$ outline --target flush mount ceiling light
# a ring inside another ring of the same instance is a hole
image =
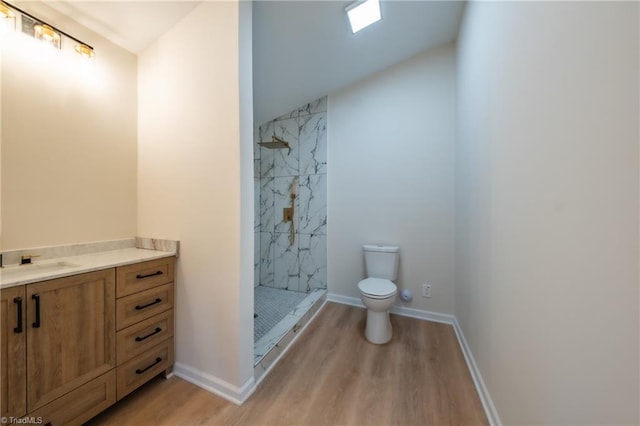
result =
[[[352,31],[354,34],[364,28],[382,19],[381,16],[379,0],[365,0],[363,1],[359,1],[350,5],[345,9],[347,13]]]
[[[61,41],[63,35],[77,43],[74,50],[83,57],[90,58],[94,56],[94,52],[93,47],[51,25],[23,10],[5,1],[0,1],[0,17],[4,17],[8,18],[15,17],[17,13],[20,17],[22,32],[35,38],[58,49],[62,49]]]

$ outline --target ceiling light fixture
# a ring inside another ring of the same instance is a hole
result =
[[[345,9],[347,13],[353,34],[372,24],[382,19],[381,16],[379,0],[364,0],[353,3]]]
[[[61,50],[61,36],[64,36],[78,43],[75,47],[75,51],[79,54],[84,57],[90,58],[94,56],[94,51],[93,47],[51,25],[21,9],[5,1],[0,1],[0,16],[8,17],[15,17],[16,12],[19,14],[22,22],[22,32],[29,34],[38,39]],[[31,22],[33,26],[24,23]]]

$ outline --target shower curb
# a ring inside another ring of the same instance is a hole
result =
[[[278,343],[273,347],[270,350],[254,367],[254,374],[255,386],[258,386],[262,381],[293,345],[298,338],[315,319],[325,306],[328,300],[326,294],[315,303],[320,303],[318,307],[312,315],[308,319],[305,324],[298,328],[295,327],[282,337]],[[287,343],[282,346],[279,344],[286,339],[288,334],[293,332],[293,337]],[[276,351],[280,352],[271,360],[270,355]]]

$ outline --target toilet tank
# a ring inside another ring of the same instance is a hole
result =
[[[387,279],[393,281],[397,278],[398,267],[399,263],[399,247],[395,246],[375,245],[364,245],[363,248],[364,251],[365,265],[367,277]]]

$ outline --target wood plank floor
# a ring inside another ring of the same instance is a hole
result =
[[[239,407],[176,377],[169,379],[157,378],[94,419],[91,425],[359,425],[452,425],[457,424],[484,425],[487,421],[452,326],[391,315],[394,335],[387,345],[372,345],[363,336],[366,314],[365,309],[328,303],[244,405]]]

